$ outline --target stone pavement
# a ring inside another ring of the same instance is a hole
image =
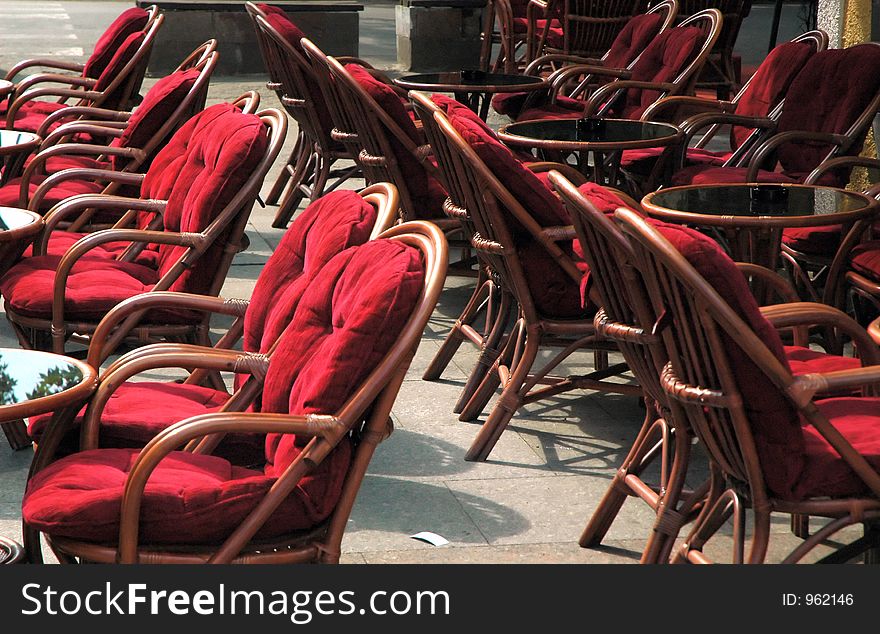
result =
[[[628,500],[601,548],[579,549],[577,539],[639,428],[644,412],[635,398],[574,392],[528,406],[518,413],[485,464],[464,462],[463,457],[479,426],[460,422],[451,411],[476,356],[475,348],[464,345],[439,382],[427,383],[420,378],[468,297],[470,280],[450,277],[393,410],[395,432],[377,451],[361,490],[343,544],[344,563],[635,563],[651,527],[654,513],[638,501]],[[255,207],[249,226],[250,249],[237,257],[221,295],[228,297],[249,297],[253,283],[283,232],[270,228],[276,207]],[[12,453],[5,445],[0,446],[0,533],[19,539],[20,501],[31,453],[27,450]],[[393,7],[368,5],[361,22],[361,55],[388,69],[393,66]],[[260,89],[265,107],[278,107],[276,97],[263,89],[263,77],[215,78],[209,96],[209,103],[230,99],[247,90]],[[432,531],[450,540],[448,546],[436,547],[409,537],[421,531]],[[779,518],[773,526],[780,543],[794,544],[786,518]],[[0,347],[17,345],[5,319],[0,321]],[[569,366],[589,369],[590,355],[574,356]],[[280,160],[266,180],[265,194],[281,167]],[[108,16],[126,3],[105,2]],[[286,157],[295,136],[292,129],[282,155]],[[725,540],[721,539],[717,553],[727,558]],[[697,465],[694,485],[705,470]],[[355,189],[363,183],[353,182],[347,185]]]

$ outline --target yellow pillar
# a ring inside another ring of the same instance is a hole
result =
[[[842,46],[847,47],[871,41],[872,4],[871,0],[846,0],[843,24]],[[872,182],[866,169],[860,168],[853,172],[850,188],[858,190],[866,189]],[[877,157],[877,148],[874,137],[873,130],[869,130],[861,156],[872,157]]]

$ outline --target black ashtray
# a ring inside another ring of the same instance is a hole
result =
[[[598,117],[584,117],[576,120],[576,132],[578,140],[588,140],[594,138],[604,130],[606,121],[602,118]]]
[[[750,188],[750,199],[755,202],[771,204],[780,204],[786,202],[788,198],[788,188],[780,185],[755,185]]]
[[[476,69],[469,69],[460,71],[461,81],[485,81],[488,74],[487,72],[482,70]]]

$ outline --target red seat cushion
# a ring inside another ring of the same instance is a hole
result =
[[[852,249],[850,257],[850,267],[856,272],[870,279],[876,280],[880,280],[880,240],[874,240],[857,245]]]
[[[812,373],[820,373],[857,368],[862,366],[859,358],[828,354],[823,352],[800,346],[785,346],[784,351],[793,375],[798,375]]]
[[[721,337],[734,376],[742,397],[767,485],[777,496],[792,497],[804,464],[804,438],[798,414],[783,393],[772,386],[767,377],[754,363],[748,350],[741,348],[738,342],[722,330]],[[651,221],[661,234],[672,243],[730,306],[754,331],[784,367],[789,368],[782,343],[776,330],[762,315],[745,279],[731,260],[714,241],[696,231],[681,226]]]
[[[550,103],[528,109],[519,114],[516,118],[517,122],[536,120],[572,118],[579,118],[583,115],[585,106],[583,102],[578,102],[576,106],[571,106],[559,96],[556,103]],[[572,99],[572,102],[577,101]]]
[[[337,412],[396,342],[420,295],[424,274],[418,251],[399,242],[379,240],[341,252],[323,267],[304,294],[299,309],[272,357],[264,384],[263,411],[300,414]],[[309,441],[289,434],[270,434],[266,441],[267,464],[263,472],[236,467],[222,458],[174,452],[161,462],[148,481],[141,510],[139,535],[143,543],[213,543],[221,540],[237,527]],[[112,541],[118,534],[121,501],[126,479],[137,453],[132,449],[101,449],[75,454],[57,461],[31,479],[23,504],[23,516],[31,526],[49,534],[93,541]],[[351,457],[351,445],[346,437],[291,493],[257,536],[268,537],[313,526],[325,519],[336,505]]]
[[[13,128],[20,131],[36,132],[47,116],[68,106],[54,101],[40,101],[32,100],[24,103],[15,113]],[[50,127],[49,132],[57,128],[62,122],[58,122]]]
[[[834,497],[870,494],[864,483],[814,427],[807,425],[804,429],[805,463],[794,493],[795,499],[830,496]],[[819,410],[876,471],[880,471],[880,436],[876,422],[880,416],[880,398],[840,397],[822,400],[815,402]]]
[[[633,150],[623,150],[621,158],[621,166],[631,172],[644,173],[649,171],[654,161],[663,153],[663,148],[646,148]],[[733,153],[721,151],[715,152],[699,148],[687,148],[686,153],[686,164],[706,166],[721,166]]]
[[[840,246],[842,225],[832,225],[830,226],[786,228],[783,232],[783,244],[799,252],[819,256],[833,257]]]
[[[389,133],[388,140],[401,174],[403,182],[395,183],[400,189],[406,189],[412,201],[414,209],[406,211],[420,219],[445,218],[442,207],[436,206],[438,201],[437,191],[442,189],[441,185],[409,151],[399,140]],[[348,64],[344,67],[384,112],[393,120],[404,134],[417,146],[424,143],[397,93],[390,87],[372,76],[361,66],[354,64]],[[441,204],[444,197],[438,199]]]
[[[220,542],[238,526],[274,483],[275,479],[258,471],[235,466],[221,457],[174,452],[162,461],[148,481],[141,510],[139,536],[142,542],[159,544]],[[98,449],[72,455],[53,463],[31,480],[22,507],[23,516],[31,526],[49,534],[98,542],[112,541],[118,537],[121,501],[127,476],[138,454],[137,449]],[[308,528],[322,521],[331,510],[341,484],[341,473],[329,472],[330,461],[325,461],[320,468],[302,481],[286,499],[257,537],[270,537],[292,530]]]
[[[141,31],[146,27],[150,15],[143,9],[135,7],[122,12],[108,27],[97,41],[89,58],[85,63],[84,76],[97,79],[108,65],[115,54],[131,34]]]

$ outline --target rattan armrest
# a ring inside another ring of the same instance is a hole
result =
[[[546,66],[551,66],[555,62],[562,62],[569,65],[577,64],[582,65],[601,66],[601,59],[589,58],[574,55],[564,54],[546,54],[538,57],[527,65],[524,72],[526,75],[538,73],[540,69]]]
[[[59,144],[59,142],[69,142],[77,134],[86,134],[92,137],[97,137],[116,138],[121,137],[127,124],[123,123],[117,125],[112,122],[81,120],[77,120],[62,125],[58,127],[45,138],[40,147],[40,151]]]
[[[870,157],[856,156],[844,156],[830,159],[822,162],[809,174],[805,180],[805,184],[814,184],[827,172],[846,167],[862,167],[880,170],[880,159]],[[872,193],[868,195],[877,196]]]
[[[249,304],[249,300],[234,298],[224,298],[179,292],[159,291],[141,294],[127,299],[113,307],[100,321],[90,341],[87,362],[94,367],[99,367],[113,351],[106,350],[104,344],[113,330],[123,321],[140,310],[153,310],[161,308],[172,308],[226,315],[243,319]]]
[[[728,101],[722,101],[691,96],[676,95],[662,98],[649,106],[640,118],[644,121],[664,121],[657,116],[664,112],[671,109],[677,109],[682,107],[695,108],[700,108],[705,111],[718,112],[732,112],[735,107],[734,104]]]
[[[49,114],[37,130],[37,134],[43,138],[47,138],[47,133],[51,125],[58,121],[69,118],[83,118],[87,117],[96,120],[103,120],[108,123],[113,122],[118,122],[122,123],[127,122],[131,115],[130,112],[87,106],[69,106],[58,111]]]
[[[620,79],[599,87],[590,97],[587,103],[585,114],[589,116],[607,110],[616,99],[614,98],[623,91],[630,89],[654,90],[663,93],[673,90],[677,87],[676,84],[667,82],[656,82],[640,81],[628,79]]]
[[[535,173],[541,173],[548,172],[552,170],[558,171],[576,186],[579,186],[589,181],[582,172],[570,165],[549,161],[537,161],[524,164],[528,169]]]
[[[54,206],[44,217],[44,225],[42,237],[34,242],[34,255],[45,255],[51,232],[56,229],[59,223],[72,213],[92,208],[99,208],[105,211],[111,211],[120,209],[142,211],[161,215],[164,211],[167,201],[157,200],[150,200],[103,194],[83,194],[70,197]],[[127,185],[138,186],[142,183],[144,176],[140,174],[99,170],[87,170],[78,170],[85,177],[92,177]]]
[[[7,113],[7,128],[14,129],[15,116],[20,108],[28,101],[35,100],[41,97],[65,97],[95,100],[103,95],[99,92],[78,90],[59,88],[55,89],[51,88],[38,88],[27,91],[20,96],[11,104]]]
[[[21,61],[15,64],[6,74],[5,79],[11,81],[19,74],[26,69],[39,67],[63,70],[79,73],[83,72],[85,65],[80,63],[67,61],[44,58],[34,58]]]
[[[748,182],[755,182],[759,168],[776,150],[781,144],[802,141],[817,142],[844,148],[853,141],[845,135],[828,133],[792,130],[775,134],[761,143],[755,150],[749,163],[749,171],[747,177]]]
[[[867,366],[880,365],[880,350],[870,337],[866,330],[845,313],[834,307],[819,303],[807,302],[796,302],[762,307],[761,312],[775,328],[786,328],[808,326],[824,326],[836,329],[850,337],[859,354],[863,364]]]
[[[32,170],[30,165],[21,179],[19,206],[35,211],[39,211],[44,198],[49,191],[61,183],[70,180],[91,180],[101,182],[120,182],[116,175],[126,173],[96,168],[68,168],[50,175],[41,183],[28,200],[30,179],[39,165]],[[63,155],[73,155],[118,156],[133,159],[143,159],[143,154],[142,150],[131,148],[116,148],[100,146],[79,146],[79,144],[71,144],[71,151],[58,154]],[[129,184],[138,184],[132,179]],[[54,146],[60,148],[66,146]]]
[[[15,98],[19,97],[28,90],[37,85],[43,83],[60,84],[82,88],[92,88],[98,83],[94,79],[77,75],[72,75],[49,73],[37,73],[26,77],[16,84]]]
[[[787,279],[776,272],[762,266],[753,263],[743,262],[735,262],[737,267],[744,275],[757,278],[765,284],[769,285],[776,294],[778,298],[785,302],[800,302],[800,297]]]
[[[564,86],[576,78],[585,78],[594,76],[611,77],[616,80],[607,85],[612,85],[617,81],[627,79],[631,76],[631,71],[625,69],[605,67],[600,65],[593,65],[577,64],[564,67],[554,72],[548,80],[548,84],[550,84],[551,97],[554,98]],[[580,85],[583,85],[583,79],[581,79]],[[569,96],[574,96],[576,92]]]

